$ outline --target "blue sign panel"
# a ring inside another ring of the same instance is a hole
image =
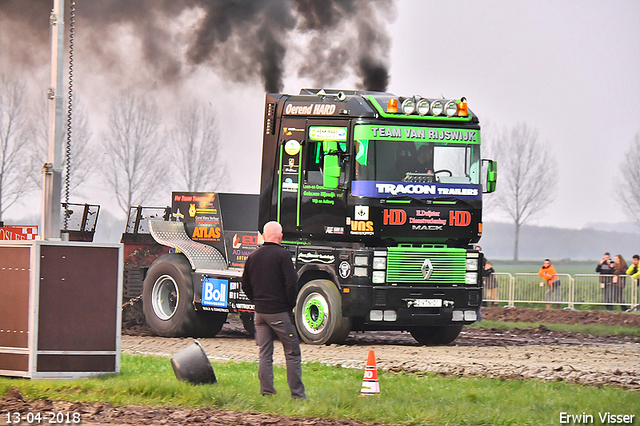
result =
[[[462,199],[480,199],[482,192],[482,186],[474,184],[454,184],[414,182],[380,181],[352,181],[352,195],[355,196],[385,198],[405,196],[412,198],[433,198],[450,197]]]
[[[227,308],[228,300],[229,281],[225,279],[209,278],[208,277],[203,279],[202,288],[202,306],[210,306]]]

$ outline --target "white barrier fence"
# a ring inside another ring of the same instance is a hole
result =
[[[487,302],[488,305],[495,305],[499,303],[506,303],[512,306],[514,284],[513,286],[514,277],[509,273],[493,273],[489,280],[485,279],[484,284],[484,291],[483,300]]]
[[[603,306],[609,309],[615,306],[620,306],[622,310],[638,310],[638,304],[640,280],[635,280],[630,276],[623,275],[619,276],[591,274],[580,274],[573,276],[566,274],[557,274],[558,279],[549,286],[547,282],[535,273],[518,273],[514,275],[507,273],[493,273],[489,279],[485,279],[483,300],[488,305],[494,305],[504,303],[509,307],[515,307],[515,304],[543,304],[549,307],[575,309],[576,305]]]
[[[574,276],[574,281],[573,304],[616,306],[637,308],[638,302],[638,282],[630,276],[624,275],[617,276],[607,275],[600,275],[583,274]]]

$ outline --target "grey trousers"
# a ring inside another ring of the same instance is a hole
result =
[[[551,302],[553,297],[554,302],[560,302],[561,300],[561,285],[560,281],[555,281],[553,282],[552,283],[552,287],[548,287],[548,288],[545,293],[545,298],[547,302]]]
[[[274,387],[273,360],[274,341],[276,337],[282,342],[286,360],[287,380],[292,398],[306,398],[305,388],[301,378],[302,373],[301,364],[301,352],[297,332],[291,320],[290,313],[286,312],[274,314],[262,314],[256,312],[254,318],[256,343],[259,348],[259,372],[260,390],[262,395],[268,395],[278,393]]]

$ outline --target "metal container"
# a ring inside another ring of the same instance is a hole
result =
[[[117,244],[32,240],[0,241],[0,375],[38,379],[71,379],[120,372],[122,276],[122,244]]]
[[[213,368],[204,350],[198,341],[194,339],[194,344],[186,348],[174,355],[171,361],[172,366],[177,379],[183,381],[187,381],[194,384],[204,384],[217,382]]]

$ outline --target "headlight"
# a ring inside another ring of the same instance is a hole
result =
[[[478,273],[476,272],[467,272],[465,275],[465,284],[470,285],[472,285],[477,284],[478,278]]]
[[[353,275],[356,276],[368,276],[368,271],[366,267],[355,267],[354,270]]]
[[[360,266],[364,266],[368,265],[368,256],[355,256],[354,259],[354,265]]]
[[[478,259],[476,258],[467,258],[466,261],[466,269],[469,271],[477,271],[478,269]]]
[[[378,284],[380,284],[385,283],[385,272],[383,271],[374,271],[372,275],[372,282]]]
[[[447,102],[445,105],[445,113],[448,117],[452,117],[456,115],[457,111],[457,102],[452,100],[452,101]]]
[[[440,100],[436,100],[432,102],[430,107],[432,115],[435,116],[439,116],[443,111],[443,107],[442,102],[438,101]]]
[[[415,110],[416,105],[414,100],[410,98],[406,99],[402,102],[402,110],[404,114],[408,115],[412,114]]]
[[[477,315],[476,311],[475,311],[467,310],[469,311],[464,311],[464,320],[467,321],[477,321]]]
[[[382,257],[374,257],[373,262],[373,269],[382,270],[386,269],[386,258]]]
[[[419,115],[423,116],[428,114],[430,109],[430,105],[428,100],[426,99],[421,99],[417,104],[416,108]]]
[[[393,310],[386,310],[384,311],[383,312],[383,320],[392,322],[397,320],[397,312]]]

